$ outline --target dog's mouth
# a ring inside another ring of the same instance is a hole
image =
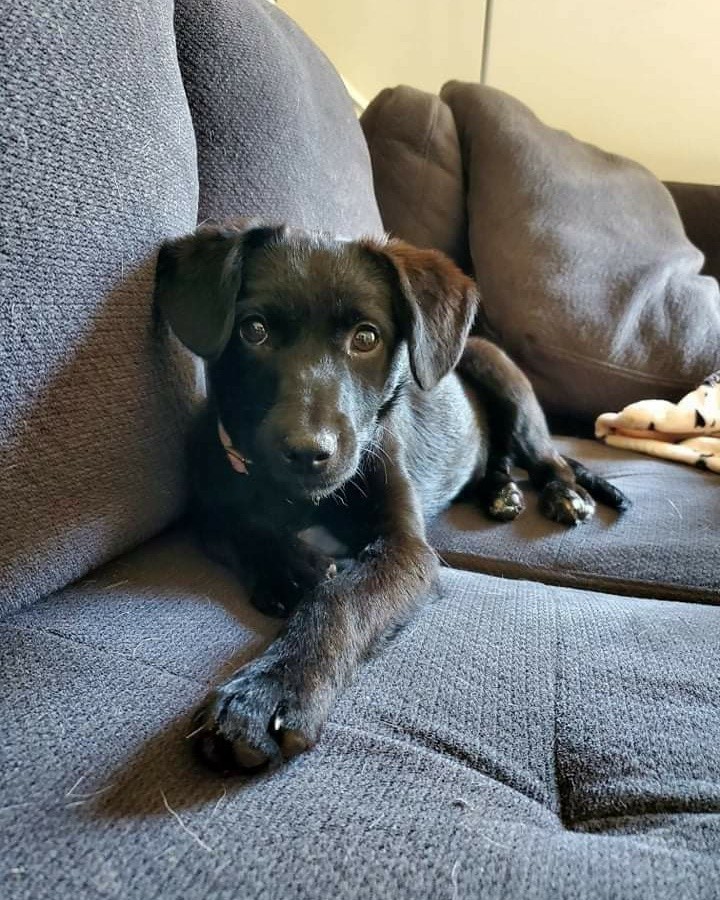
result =
[[[316,504],[339,490],[351,480],[356,473],[357,463],[353,458],[345,460],[338,460],[331,468],[318,473],[295,473],[279,470],[275,466],[273,473],[274,480],[279,484],[286,493],[289,500],[310,501]]]
[[[282,484],[293,499],[306,500],[317,503],[333,494],[349,481],[355,471],[349,466],[347,470],[340,473],[325,473],[317,475],[311,475],[288,477],[282,477]]]

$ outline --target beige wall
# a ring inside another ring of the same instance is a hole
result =
[[[486,81],[521,98],[547,122],[612,151],[634,157],[664,179],[720,183],[720,0],[493,0]],[[485,0],[278,0],[278,5],[285,9],[321,46],[349,83],[368,101],[383,87],[406,83],[435,93],[448,78],[478,81],[481,72]]]
[[[452,78],[477,81],[480,76],[485,0],[278,0],[278,5],[291,15],[327,54],[346,79],[369,101],[383,88],[403,83],[437,93],[444,82]]]
[[[569,130],[576,136],[638,160],[664,179],[720,183],[720,0],[498,0],[494,0],[487,82],[518,96],[550,124]]]

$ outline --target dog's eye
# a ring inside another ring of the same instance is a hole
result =
[[[355,330],[351,338],[350,345],[353,351],[361,353],[365,353],[374,350],[378,345],[380,341],[380,335],[378,330],[372,325],[368,323],[361,323]]]
[[[268,337],[268,330],[265,322],[263,318],[259,316],[249,316],[240,322],[239,329],[241,336],[246,343],[256,346],[265,342]]]

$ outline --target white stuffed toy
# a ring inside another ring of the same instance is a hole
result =
[[[676,404],[661,400],[642,401],[629,405],[619,413],[607,413],[599,416],[595,424],[595,435],[608,445],[640,452],[667,459],[681,462],[720,474],[720,371],[710,376],[694,391],[688,394]]]

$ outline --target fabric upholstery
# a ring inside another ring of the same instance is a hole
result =
[[[325,230],[349,237],[382,231],[373,191],[368,152],[350,100],[340,78],[324,56],[280,9],[264,0],[176,0],[178,53],[197,136],[200,185],[199,220],[254,215],[298,226]]]
[[[253,780],[221,780],[199,769],[188,754],[189,711],[212,682],[269,638],[268,622],[248,608],[231,578],[202,558],[188,539],[177,533],[157,540],[64,592],[4,619],[1,626],[3,764],[0,768],[2,832],[2,896],[8,900],[55,900],[58,896],[144,898],[160,891],[167,900],[294,898],[491,898],[715,900],[720,872],[720,676],[716,662],[718,610],[710,606],[635,600],[447,571],[442,578],[444,596],[371,663],[336,708],[319,747],[278,772]]]
[[[384,91],[373,101],[362,119],[372,156],[376,189],[386,225],[398,236],[447,249],[462,245],[466,217],[457,187],[461,184],[469,221],[470,263],[460,256],[459,263],[476,274],[491,332],[527,372],[548,412],[591,422],[599,413],[650,397],[676,401],[720,366],[720,291],[716,280],[698,273],[718,274],[718,189],[686,185],[670,185],[690,228],[690,238],[709,254],[707,262],[688,240],[670,194],[645,168],[543,125],[520,101],[487,86],[450,82],[437,97],[402,87]],[[425,188],[432,188],[432,203],[426,200]]]
[[[720,337],[720,289],[716,280],[699,274],[704,257],[686,238],[678,212],[664,186],[641,165],[581,142],[540,122],[526,106],[501,91],[478,85],[449,82],[440,94],[453,110],[467,167],[471,254],[490,323],[512,355],[527,372],[547,409],[588,419],[650,396],[676,401],[718,368]]]
[[[436,95],[403,85],[382,90],[370,103],[360,119],[370,152],[376,196],[385,227],[396,235],[420,246],[431,246],[441,249],[463,266],[471,266],[466,233],[467,217],[462,155],[456,125],[449,106]],[[720,279],[720,186],[666,181],[666,186],[675,202],[688,238],[706,256],[702,273]]]
[[[720,186],[714,186],[671,182],[667,182],[666,186],[670,192],[678,208],[688,237],[705,255],[704,273],[720,279]]]
[[[563,438],[556,442],[562,453],[579,460],[620,487],[635,504],[623,517],[600,505],[594,520],[570,530],[542,517],[537,509],[537,495],[526,485],[527,509],[512,523],[493,522],[467,503],[454,506],[430,528],[430,539],[443,558],[453,566],[514,578],[531,578],[549,584],[571,585],[643,597],[680,599],[720,603],[720,547],[717,536],[720,525],[720,479],[714,474],[612,448],[595,441]]]
[[[453,116],[448,106],[437,96],[406,86],[382,90],[365,109],[360,120],[371,157],[375,192],[384,226],[391,233],[417,246],[439,249],[451,257],[464,269],[470,264],[468,247],[466,201],[460,146]]]
[[[166,526],[183,504],[183,433],[195,390],[195,369],[171,344],[155,336],[151,312],[155,248],[162,238],[189,230],[196,218],[197,190],[194,138],[176,57],[170,0],[160,0],[139,8],[133,0],[106,3],[99,0],[38,1],[9,4],[0,21],[0,42],[3,48],[0,125],[0,280],[0,522],[0,609],[11,608],[60,587]]]

